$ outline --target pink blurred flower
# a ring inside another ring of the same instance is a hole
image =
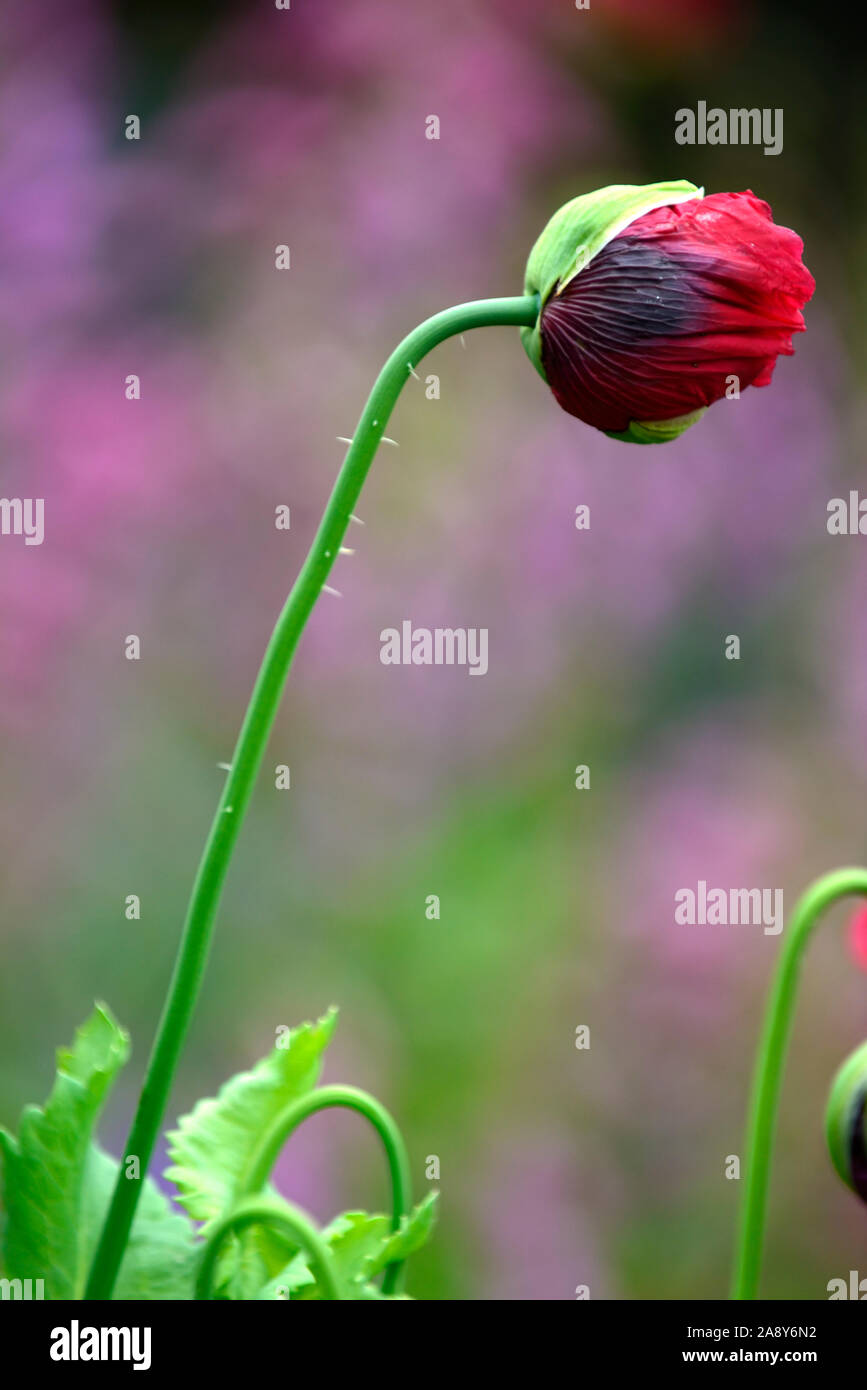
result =
[[[849,947],[853,959],[860,969],[867,972],[867,906],[861,906],[852,916],[849,926]]]

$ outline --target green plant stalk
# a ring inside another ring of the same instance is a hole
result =
[[[205,1248],[196,1278],[195,1300],[209,1300],[214,1266],[225,1236],[254,1224],[265,1224],[282,1228],[310,1257],[312,1268],[325,1298],[329,1300],[343,1300],[343,1295],[329,1247],[311,1219],[298,1208],[280,1199],[257,1198],[247,1200],[237,1205],[229,1216],[221,1220],[214,1230]]]
[[[538,315],[538,296],[530,295],[470,302],[447,309],[423,322],[400,343],[384,366],[367,401],[310,550],[273,631],[246,712],[224,788],[197,873],[173,973],[124,1156],[137,1156],[142,1179],[146,1174],[166,1108],[175,1072],[202,982],[221,894],[231,856],[250,800],[296,646],[338,554],[364,482],[400,391],[420,360],[443,340],[477,327],[501,325],[532,326]],[[127,1178],[123,1161],[84,1292],[86,1299],[110,1299],[137,1207],[142,1182]]]
[[[239,1196],[243,1199],[260,1193],[267,1183],[274,1165],[284,1144],[299,1125],[312,1114],[327,1108],[342,1107],[358,1112],[369,1121],[381,1139],[389,1169],[392,1193],[392,1230],[396,1232],[411,1206],[411,1179],[408,1155],[400,1130],[393,1118],[378,1101],[361,1090],[346,1085],[333,1085],[315,1090],[289,1104],[274,1121],[259,1143]],[[393,1261],[384,1270],[382,1293],[391,1294],[397,1290],[404,1261]]]
[[[781,946],[756,1057],[745,1146],[746,1166],[731,1298],[738,1300],[756,1299],[760,1278],[770,1173],[788,1041],[797,998],[800,969],[808,941],[822,914],[839,899],[852,895],[867,896],[867,869],[845,868],[827,874],[812,884],[797,902]]]

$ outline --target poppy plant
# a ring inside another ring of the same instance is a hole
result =
[[[26,1278],[32,1268],[49,1270],[51,1297],[248,1297],[399,1298],[402,1265],[427,1237],[433,1220],[434,1194],[412,1208],[407,1151],[393,1120],[374,1099],[349,1087],[316,1087],[319,1064],[333,1026],[332,1015],[296,1031],[268,1057],[183,1118],[169,1137],[178,1200],[196,1226],[171,1211],[147,1175],[201,986],[224,885],[299,639],[335,565],[354,553],[342,544],[393,407],[422,358],[444,340],[481,326],[518,326],[529,356],[565,409],[619,439],[651,443],[675,437],[738,377],[740,385],[766,385],[778,355],[789,352],[814,282],[802,263],[800,238],[773,223],[768,207],[750,193],[705,196],[690,182],[608,187],[571,201],[552,218],[530,254],[524,294],[461,304],[434,315],[409,333],[388,358],[364,407],[306,559],[277,619],[250,697],[193,886],[178,952],[133,1122],[119,1164],[96,1147],[93,1132],[108,1087],[129,1053],[129,1038],[101,1005],[59,1059],[57,1083],[43,1110],[25,1112],[18,1136],[0,1134],[5,1214],[2,1259],[10,1278]],[[391,1217],[349,1213],[325,1230],[270,1191],[268,1179],[282,1145],[302,1120],[334,1105],[354,1110],[373,1126],[381,1139],[393,1185]],[[758,1278],[765,1195],[789,990],[774,1016],[758,1080],[739,1290],[749,1298]],[[832,881],[831,890],[867,893],[867,874]],[[361,1230],[369,1253],[349,1269],[341,1266]],[[812,922],[812,900],[794,939],[800,940]]]

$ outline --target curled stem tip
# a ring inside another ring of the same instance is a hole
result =
[[[312,1270],[325,1300],[344,1300],[339,1278],[331,1251],[311,1218],[297,1207],[281,1200],[258,1197],[241,1200],[228,1215],[220,1221],[213,1231],[204,1250],[196,1279],[195,1300],[210,1300],[215,1264],[225,1239],[230,1235],[256,1224],[268,1225],[282,1230],[309,1256]]]
[[[369,1121],[381,1140],[389,1169],[392,1197],[392,1230],[397,1231],[411,1207],[411,1181],[409,1161],[405,1143],[395,1120],[377,1100],[363,1091],[350,1086],[334,1085],[315,1090],[288,1105],[274,1121],[263,1137],[251,1163],[241,1196],[249,1197],[262,1191],[267,1183],[283,1145],[304,1120],[315,1113],[330,1108],[347,1108],[359,1114]],[[405,1261],[394,1261],[385,1268],[382,1291],[388,1294],[397,1291]]]

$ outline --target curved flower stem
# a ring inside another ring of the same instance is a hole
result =
[[[770,1171],[786,1054],[797,995],[800,967],[808,941],[823,912],[840,898],[852,895],[867,896],[867,869],[845,868],[828,873],[811,885],[797,902],[781,946],[756,1059],[745,1148],[746,1170],[732,1292],[733,1299],[748,1300],[756,1298],[760,1276]]]
[[[327,1300],[342,1300],[343,1296],[330,1249],[311,1219],[298,1208],[281,1200],[258,1198],[239,1202],[232,1212],[215,1227],[205,1248],[196,1278],[195,1300],[209,1300],[214,1266],[225,1236],[254,1224],[265,1224],[281,1228],[309,1255],[312,1267],[324,1296]]]
[[[333,565],[385,427],[400,392],[415,366],[433,347],[449,337],[477,327],[493,325],[533,326],[539,311],[537,295],[477,301],[456,306],[427,319],[403,340],[384,366],[367,401],[310,550],[273,631],[246,712],[224,788],[197,873],[173,974],[124,1155],[137,1157],[142,1178],[146,1174],[203,977],[215,919],[230,859],[246,812],[297,643]],[[126,1179],[123,1161],[90,1272],[85,1299],[110,1299],[134,1217],[141,1186],[140,1181]]]
[[[314,1113],[327,1108],[342,1107],[351,1109],[368,1119],[379,1135],[386,1154],[392,1186],[392,1231],[398,1230],[411,1205],[411,1178],[406,1147],[396,1122],[380,1103],[363,1091],[350,1086],[334,1085],[315,1090],[289,1104],[274,1121],[260,1142],[245,1180],[241,1196],[246,1197],[261,1192],[267,1182],[282,1147],[301,1122]],[[385,1268],[382,1291],[388,1294],[396,1292],[404,1262],[395,1260]]]

